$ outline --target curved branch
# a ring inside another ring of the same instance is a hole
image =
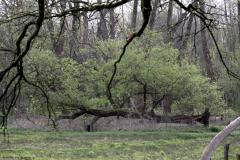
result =
[[[231,133],[239,126],[240,126],[240,117],[239,117],[233,121],[220,132],[215,136],[205,148],[202,154],[201,159],[202,160],[210,160],[212,154],[214,150],[216,150],[217,147],[224,139],[225,138]]]
[[[138,32],[133,33],[128,39],[126,43],[123,47],[122,52],[119,57],[114,63],[114,69],[111,77],[109,82],[107,86],[107,92],[108,98],[112,105],[115,106],[114,99],[113,101],[111,90],[113,81],[116,75],[117,71],[117,64],[121,62],[122,59],[126,52],[127,47],[128,47],[133,40],[137,37],[140,37],[143,33],[148,24],[150,17],[152,8],[151,5],[151,1],[149,0],[142,0],[141,3],[141,9],[143,17],[143,22],[141,27],[138,31]]]
[[[213,21],[213,20],[206,17],[205,13],[200,10],[200,11],[191,4],[187,6],[186,6],[178,0],[174,0],[180,7],[186,11],[191,13],[199,18],[203,22],[207,29],[210,34],[210,35],[213,40],[215,47],[216,45],[217,52],[224,67],[229,75],[239,80],[240,80],[240,76],[238,75],[229,68],[223,58],[223,56],[221,52],[220,47],[219,47],[216,39],[211,29],[209,24],[211,24]],[[207,24],[206,20],[211,21],[209,22],[211,23]]]
[[[87,7],[85,4],[84,6],[79,8],[80,7],[74,7],[64,11],[61,13],[46,17],[46,19],[52,18],[55,17],[62,17],[74,12],[85,11],[85,12],[90,11],[99,11],[105,9],[109,9],[117,7],[127,3],[131,1],[132,0],[112,0],[114,1],[99,4],[99,3],[88,4]]]

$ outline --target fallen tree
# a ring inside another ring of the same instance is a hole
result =
[[[73,120],[77,118],[86,114],[98,117],[110,117],[115,116],[128,118],[139,119],[144,119],[153,120],[159,123],[192,123],[197,122],[201,123],[205,125],[206,120],[208,123],[209,117],[210,115],[206,117],[205,115],[206,111],[201,115],[160,115],[153,112],[147,112],[143,114],[140,113],[135,111],[131,111],[127,109],[112,109],[108,110],[96,109],[88,108],[81,106],[79,107],[78,105],[78,111],[73,113],[69,115],[60,115],[60,116],[56,118],[56,121],[63,119],[69,119]],[[71,106],[75,106],[76,107],[77,106],[73,105]]]

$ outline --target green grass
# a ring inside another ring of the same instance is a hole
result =
[[[208,142],[216,133],[216,129],[194,128],[181,128],[179,129],[165,129],[157,131],[139,132],[96,132],[92,133],[80,132],[72,132],[68,131],[62,132],[52,131],[52,132],[37,130],[23,130],[9,129],[9,143],[4,142],[2,137],[0,137],[0,159],[13,160],[11,159],[24,160],[104,160],[198,160],[205,146]],[[239,140],[240,132],[236,131],[223,142],[226,143],[231,143],[230,150],[230,159],[236,159],[235,155],[240,152],[240,142]],[[220,145],[211,159],[218,160],[223,158],[223,144]]]

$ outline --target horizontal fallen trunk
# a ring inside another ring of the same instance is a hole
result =
[[[125,109],[114,109],[108,110],[94,109],[82,107],[78,107],[79,111],[74,113],[70,115],[63,115],[59,116],[56,120],[67,119],[71,119],[73,120],[85,114],[87,114],[99,117],[105,117],[118,116],[127,118],[140,119],[140,118],[143,119],[153,120],[159,123],[163,122],[176,123],[190,123],[197,122],[197,121],[201,123],[201,115],[195,115],[191,116],[183,115],[176,115],[170,116],[158,115],[154,113],[150,112],[147,112],[144,114],[143,115],[137,112],[135,112]]]

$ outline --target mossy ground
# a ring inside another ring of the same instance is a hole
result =
[[[216,134],[215,129],[207,129],[206,128],[196,128],[163,129],[158,131],[138,132],[95,132],[91,133],[71,131],[54,131],[24,130],[9,129],[9,143],[3,141],[3,137],[0,137],[0,159],[9,160],[15,159],[20,160],[198,160],[205,146],[214,135]],[[224,141],[224,143],[220,145],[212,158],[214,160],[218,160],[223,158],[223,145],[227,142],[231,144],[230,149],[230,159],[235,159],[236,154],[240,152],[240,131],[236,131]]]

